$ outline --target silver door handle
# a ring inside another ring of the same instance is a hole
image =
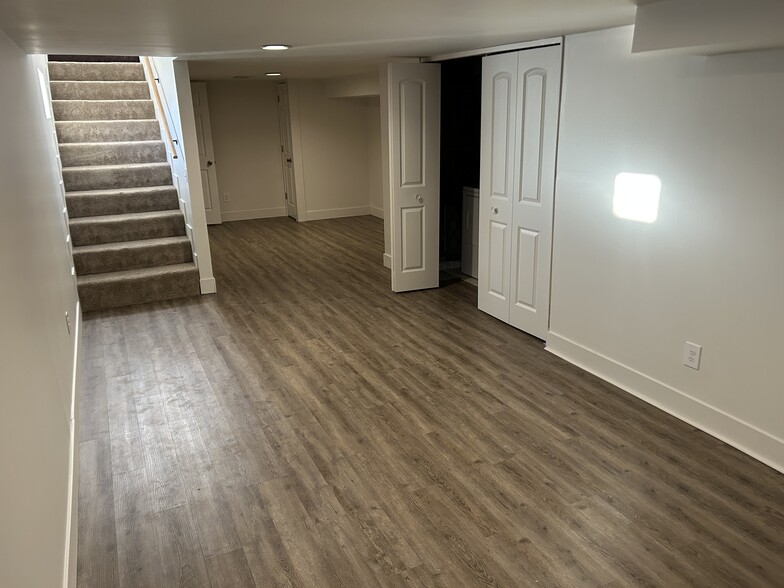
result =
[[[418,194],[417,193],[416,198],[419,203],[423,203],[424,198],[420,195],[422,194]]]
[[[490,210],[492,214],[498,214],[499,210],[497,207],[491,207]]]

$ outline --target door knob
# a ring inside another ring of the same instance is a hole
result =
[[[492,214],[498,214],[499,209],[496,207],[491,207],[490,210]]]
[[[286,161],[286,163],[291,164],[292,162],[292,158],[287,158]]]
[[[206,165],[207,167],[211,167],[213,165],[213,161],[207,161]]]
[[[419,203],[423,203],[424,198],[420,195],[422,194],[418,194],[417,193],[416,198]]]

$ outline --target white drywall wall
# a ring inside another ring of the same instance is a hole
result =
[[[185,216],[187,232],[192,244],[200,278],[200,288],[202,294],[214,293],[217,289],[213,271],[204,204],[204,198],[200,168],[189,70],[187,61],[166,57],[151,57],[150,59],[159,81],[159,90],[171,132],[176,142],[176,149],[178,157],[174,159],[169,154],[169,162],[172,168],[173,180],[179,194],[181,208]]]
[[[640,395],[776,467],[784,470],[784,363],[781,358],[784,317],[783,223],[784,147],[784,51],[702,57],[631,54],[632,27],[566,37],[565,45],[563,103],[560,132],[554,236],[551,320],[547,348]],[[649,224],[613,217],[614,176],[622,172],[656,174],[663,184],[657,221]],[[703,345],[702,366],[697,372],[681,365],[686,340]]]
[[[757,50],[784,46],[784,4],[779,0],[661,0],[654,2],[639,3],[636,14],[633,52],[668,50],[703,55],[739,51]]]
[[[298,80],[297,85],[302,153],[301,154],[306,191],[307,219],[312,220],[369,214],[370,199],[368,193],[369,178],[368,159],[368,108],[362,99],[335,99],[327,97],[324,91],[324,82],[317,80]]]
[[[380,218],[384,217],[383,200],[382,160],[381,139],[381,123],[380,104],[377,98],[367,100],[367,134],[368,148],[367,152],[368,160],[368,191],[371,214]]]
[[[208,81],[207,86],[213,143],[215,154],[222,216],[225,221],[286,215],[280,145],[276,87],[274,82],[251,80]],[[229,201],[223,200],[225,193],[229,194]]]
[[[45,59],[25,54],[0,31],[0,75],[5,82],[0,85],[0,172],[3,210],[0,216],[0,307],[2,314],[0,339],[0,467],[3,473],[0,488],[0,586],[63,586],[67,572],[69,489],[69,469],[75,413],[72,383],[77,326],[77,296],[69,249],[65,241],[67,233],[52,124],[45,117],[37,66],[45,68]],[[72,317],[71,333],[66,329],[65,311]],[[71,561],[73,574],[77,562]]]

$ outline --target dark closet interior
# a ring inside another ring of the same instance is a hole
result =
[[[441,268],[460,269],[463,228],[463,187],[479,188],[480,162],[481,100],[482,76],[482,56],[477,56],[441,62],[441,146],[440,179],[440,258]]]

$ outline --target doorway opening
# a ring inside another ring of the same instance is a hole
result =
[[[440,285],[444,285],[462,279],[475,285],[478,274],[479,195],[481,128],[482,55],[441,62],[440,203],[439,249]]]

